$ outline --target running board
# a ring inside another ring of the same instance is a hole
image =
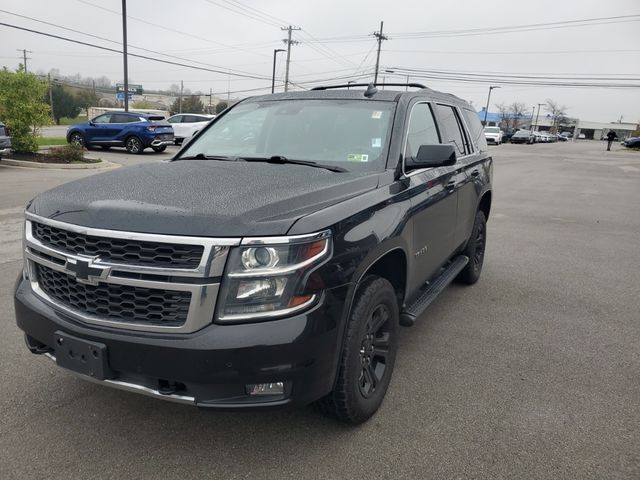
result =
[[[416,320],[437,297],[457,276],[465,267],[469,261],[468,256],[460,255],[452,260],[451,262],[441,274],[428,284],[426,288],[413,304],[405,307],[400,316],[400,325],[407,326],[412,326]]]

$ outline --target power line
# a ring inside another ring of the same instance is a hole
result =
[[[12,15],[57,28],[101,40],[120,45],[120,42],[104,37],[74,29],[51,23],[46,21],[0,9],[0,12],[6,13]],[[218,68],[222,69],[223,67],[178,56],[129,44],[128,46],[143,51],[160,55],[179,60],[186,61],[214,68]],[[238,70],[234,70],[235,72],[252,75],[251,73]],[[103,7],[99,7],[86,2],[82,2],[99,8],[104,9]],[[117,13],[115,11],[107,9],[108,12]],[[136,18],[127,15],[127,18]]]
[[[129,15],[128,18],[139,22],[162,29],[164,31],[169,31],[210,43],[232,49],[251,53],[255,55],[266,56],[266,55],[253,52],[235,46],[222,43],[203,37],[179,30],[173,28],[166,25],[157,24],[141,18]],[[92,3],[85,0],[76,0],[79,2],[92,7],[120,16],[120,12],[98,5]]]
[[[237,77],[264,80],[270,80],[270,77],[249,74],[237,73],[233,73],[228,70],[215,69],[186,64],[163,59],[156,58],[134,53],[130,53],[127,55],[134,57],[157,62],[198,70],[229,75]],[[0,26],[3,26],[36,34],[69,42],[103,50],[121,54],[124,52],[113,48],[102,46],[49,33],[39,31],[2,22],[0,22]]]

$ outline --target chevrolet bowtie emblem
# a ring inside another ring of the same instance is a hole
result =
[[[88,258],[84,259],[78,258],[69,258],[66,263],[65,268],[69,274],[74,276],[78,282],[93,285],[97,285],[99,280],[107,277],[110,271],[110,267],[101,267],[93,264],[93,258]]]

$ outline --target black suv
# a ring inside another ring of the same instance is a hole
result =
[[[238,408],[317,404],[323,410],[349,423],[363,422],[379,408],[389,384],[398,347],[398,326],[411,326],[430,303],[453,279],[472,285],[481,275],[491,198],[492,159],[488,153],[481,124],[471,106],[459,98],[412,84],[416,92],[381,90],[371,85],[333,87],[249,98],[224,111],[168,162],[143,164],[81,179],[45,192],[30,202],[26,210],[24,271],[16,283],[15,313],[29,349],[84,377],[113,387],[208,408]]]

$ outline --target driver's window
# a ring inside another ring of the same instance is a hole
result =
[[[431,109],[428,103],[418,103],[413,108],[410,115],[404,154],[405,159],[416,156],[421,145],[441,144],[438,132]]]
[[[109,123],[111,118],[111,114],[103,114],[93,119],[93,123],[99,124],[108,123]]]

